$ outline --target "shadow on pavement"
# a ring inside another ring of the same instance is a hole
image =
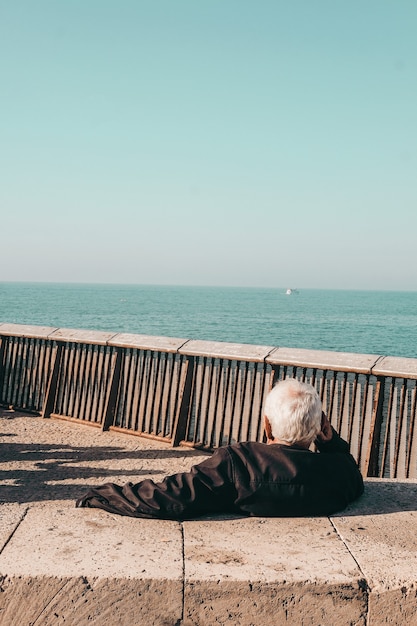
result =
[[[359,499],[350,505],[344,510],[330,517],[342,517],[376,515],[388,514],[409,511],[417,511],[417,482],[408,481],[399,479],[393,480],[369,480],[365,480],[365,492]]]

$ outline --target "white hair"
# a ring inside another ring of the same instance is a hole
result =
[[[273,438],[278,439],[290,445],[297,444],[309,446],[317,436],[321,429],[322,404],[315,388],[309,384],[300,382],[296,379],[289,378],[277,383],[267,396],[264,409],[264,414],[269,421]]]

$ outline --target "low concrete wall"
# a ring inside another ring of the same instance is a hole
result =
[[[263,518],[210,518],[182,523],[158,520],[139,520],[111,515],[99,510],[74,509],[68,506],[3,504],[0,533],[1,546],[0,567],[2,578],[0,600],[0,622],[2,626],[40,624],[139,626],[150,624],[157,626],[207,626],[223,624],[267,626],[271,624],[318,625],[350,624],[368,626],[415,624],[417,619],[417,481],[397,484],[381,479],[367,480],[365,496],[341,515],[330,518],[267,519]]]

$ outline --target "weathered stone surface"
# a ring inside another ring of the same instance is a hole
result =
[[[108,514],[96,509],[78,509],[60,504],[51,504],[30,508],[28,512],[0,556],[0,574],[18,575],[24,572],[28,576],[85,577],[103,577],[174,580],[182,580],[182,541],[180,523],[163,520],[136,520],[132,518]]]
[[[10,539],[27,512],[27,507],[17,503],[0,504],[0,553]]]
[[[393,357],[385,357],[380,360],[372,370],[372,373],[376,375],[387,376],[391,376],[411,378],[416,379],[417,377],[417,359],[413,358]]]
[[[5,626],[39,624],[71,624],[81,626],[93,624],[129,626],[147,624],[165,625],[177,623],[182,614],[183,569],[181,529],[179,523],[160,520],[138,520],[107,514],[99,510],[70,508],[66,505],[39,505],[30,509],[0,556],[0,569],[2,592],[0,596],[0,624]]]
[[[260,362],[264,361],[267,355],[273,350],[273,346],[266,346],[243,344],[197,340],[189,340],[179,351],[180,353],[195,356],[207,356],[215,358],[221,358],[233,360],[247,360],[256,362]]]
[[[112,338],[108,343],[109,345],[123,347],[169,352],[175,352],[188,341],[186,339],[158,336],[124,333],[119,333]]]
[[[381,356],[377,355],[360,354],[341,352],[312,350],[280,347],[272,351],[270,355],[266,358],[267,363],[276,364],[287,364],[306,367],[322,369],[326,369],[350,372],[370,373],[373,366]]]
[[[253,583],[241,581],[224,581],[220,584],[200,581],[188,584],[186,588],[185,603],[184,626],[216,626],[220,625],[241,626],[269,626],[273,625],[298,626],[366,626],[367,601],[365,590],[329,584],[317,585],[306,583]]]
[[[295,624],[299,625],[346,624],[365,625],[367,609],[366,586],[363,582],[361,573],[354,560],[335,532],[327,518],[287,519],[240,518],[225,520],[215,520],[184,523],[185,589],[184,625],[191,626],[229,623],[238,626],[268,626],[272,624]]]
[[[51,334],[49,338],[61,341],[80,343],[84,343],[101,345],[105,345],[116,333],[111,332],[88,330],[74,329],[60,328]]]
[[[23,576],[6,577],[2,579],[0,589],[0,626],[55,626],[59,625],[72,626],[142,626],[146,625],[165,626],[172,626],[178,623],[181,616],[181,591],[173,581],[147,580],[107,578],[87,578],[82,576],[71,578],[44,576],[31,577]]]
[[[30,325],[25,325],[9,323],[2,323],[0,326],[0,335],[20,337],[27,337],[46,338],[58,329],[55,327],[44,326]]]
[[[366,496],[332,519],[339,534],[360,566],[369,587],[369,625],[376,626],[387,624],[398,626],[417,624],[417,480],[393,481],[373,479],[366,482]]]

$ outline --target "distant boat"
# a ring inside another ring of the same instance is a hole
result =
[[[294,288],[287,288],[286,293],[286,295],[292,295],[297,294],[297,296],[299,292],[298,289]]]

